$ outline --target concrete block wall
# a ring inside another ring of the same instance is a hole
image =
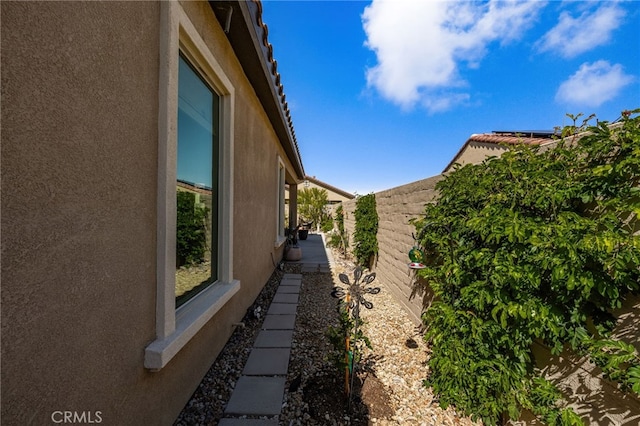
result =
[[[375,194],[377,210],[379,218],[378,240],[379,250],[378,258],[373,268],[378,277],[376,281],[383,289],[391,292],[394,296],[404,307],[417,326],[421,323],[420,319],[423,303],[423,296],[429,298],[430,294],[411,297],[412,285],[414,278],[414,271],[408,267],[409,259],[408,254],[414,244],[413,235],[415,228],[409,221],[420,216],[423,212],[425,204],[433,201],[436,195],[435,186],[444,176],[440,175],[380,192]],[[349,235],[350,247],[353,248],[353,236],[355,228],[355,217],[356,199],[342,203],[345,216],[345,228]]]

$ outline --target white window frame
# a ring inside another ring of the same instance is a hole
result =
[[[285,230],[286,225],[285,220],[286,197],[285,193],[286,179],[286,168],[284,162],[278,154],[277,159],[277,184],[276,207],[276,212],[278,212],[276,220],[276,236],[275,247],[278,248],[286,241]]]
[[[231,298],[240,288],[240,282],[233,278],[233,227],[234,87],[184,11],[177,1],[161,2],[159,89],[158,189],[157,220],[157,287],[156,310],[156,339],[145,348],[144,367],[153,371],[161,370]],[[220,138],[218,229],[218,280],[183,305],[175,309],[176,232],[177,117],[178,105],[178,66],[180,52],[198,70],[220,98]]]

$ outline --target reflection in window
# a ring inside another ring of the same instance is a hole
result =
[[[284,238],[285,234],[285,214],[286,216],[285,207],[285,170],[284,165],[280,159],[278,165],[278,215],[277,234],[279,238]]]
[[[217,139],[218,115],[218,97],[186,61],[181,55],[179,63],[177,167],[176,279],[176,307],[180,306],[217,279],[217,259],[218,241],[217,237],[218,185],[218,143]]]

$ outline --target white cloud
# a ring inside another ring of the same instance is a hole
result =
[[[560,85],[555,98],[557,102],[588,107],[597,107],[604,103],[616,97],[624,87],[633,81],[635,77],[625,74],[621,64],[612,65],[607,61],[601,60],[593,63],[594,64],[585,63],[580,66],[579,70]]]
[[[612,32],[619,27],[625,15],[624,11],[616,2],[607,2],[594,11],[586,11],[574,19],[567,11],[561,13],[557,25],[545,34],[536,45],[539,51],[543,52],[547,51],[556,52],[565,58],[573,58],[596,47],[609,43],[612,38]]]
[[[469,99],[469,94],[465,92],[466,82],[460,74],[460,65],[464,63],[471,67],[477,67],[487,51],[487,46],[494,42],[506,43],[518,39],[534,22],[539,10],[545,6],[545,2],[520,2],[493,0],[489,2],[404,0],[375,0],[365,9],[362,16],[364,29],[367,36],[366,46],[376,53],[378,64],[367,70],[367,86],[374,88],[385,98],[405,108],[411,108],[418,103],[431,112],[446,110]]]
[[[447,92],[439,94],[435,92],[433,92],[426,96],[421,100],[421,105],[431,113],[442,112],[449,110],[460,104],[467,104],[470,100],[470,95],[466,93],[447,93]]]

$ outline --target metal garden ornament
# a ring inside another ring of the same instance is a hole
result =
[[[339,274],[339,280],[349,287],[345,288],[335,286],[331,293],[332,297],[342,299],[346,308],[348,316],[353,319],[354,325],[352,335],[359,336],[360,314],[360,304],[368,309],[373,309],[373,303],[367,300],[366,296],[378,294],[382,290],[378,287],[370,287],[369,285],[375,280],[376,276],[375,272],[363,276],[363,269],[359,266],[353,271],[354,279],[353,283],[350,282],[349,277],[345,274]],[[349,396],[349,402],[353,385],[354,350],[357,350],[348,333],[345,339],[346,356],[345,383],[345,392]]]
[[[424,263],[426,258],[424,252],[420,249],[418,245],[418,241],[415,236],[412,234],[414,241],[414,245],[408,254],[409,258],[411,262],[408,264],[409,268],[414,269],[423,269],[426,267]]]

